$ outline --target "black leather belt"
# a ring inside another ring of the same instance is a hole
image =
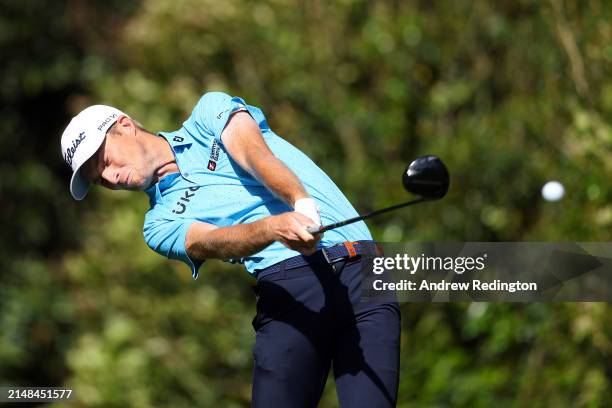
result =
[[[313,254],[308,256],[300,255],[287,259],[257,272],[257,278],[260,279],[271,274],[279,272],[284,268],[284,270],[299,268],[307,265],[311,265],[318,262],[323,258],[326,263],[333,266],[334,262],[347,258],[351,258],[362,255],[378,255],[376,243],[373,241],[356,241],[354,242],[346,242],[330,247],[322,248],[318,250]]]

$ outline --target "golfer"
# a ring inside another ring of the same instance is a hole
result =
[[[242,264],[256,280],[257,310],[253,323],[255,332],[252,402],[254,407],[315,407],[320,399],[329,371],[332,366],[340,404],[344,407],[392,407],[396,403],[399,374],[400,313],[396,303],[365,303],[360,300],[362,254],[372,254],[375,248],[370,234],[363,221],[313,236],[306,228],[331,223],[358,215],[356,211],[329,177],[304,154],[271,130],[262,111],[239,98],[219,92],[211,92],[203,95],[179,130],[152,134],[129,116],[113,107],[102,105],[90,106],[73,118],[61,136],[62,155],[73,171],[69,190],[76,200],[83,200],[92,182],[113,189],[144,191],[151,201],[143,227],[145,242],[159,254],[187,263],[195,279],[205,260],[214,258]]]

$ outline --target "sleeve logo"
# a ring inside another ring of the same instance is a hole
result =
[[[209,161],[207,166],[208,170],[213,171],[215,171],[217,164],[218,159],[219,161],[220,149],[220,148],[216,140],[213,140],[213,142],[211,148],[211,152]]]

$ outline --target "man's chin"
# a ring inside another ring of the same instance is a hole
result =
[[[128,186],[127,186],[123,189],[130,191],[144,191],[148,188],[151,186],[143,183],[141,184],[135,184]]]
[[[132,181],[133,182],[128,185],[121,185],[118,189],[122,190],[131,191],[143,191],[147,189],[153,183],[140,182],[136,182]]]
[[[158,181],[153,178],[151,178],[144,180],[144,181],[136,186],[135,191],[144,191],[153,186],[153,185]]]

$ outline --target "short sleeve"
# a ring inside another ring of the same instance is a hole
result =
[[[149,247],[158,253],[170,259],[180,260],[188,265],[191,270],[193,279],[197,279],[199,269],[204,261],[191,259],[187,254],[185,246],[185,240],[188,229],[193,221],[186,219],[177,219],[173,220],[159,219],[151,219],[147,216],[145,219],[145,224],[143,230],[145,241]]]
[[[239,111],[248,111],[247,106],[243,99],[239,97],[233,97],[222,92],[210,92],[203,95],[194,109],[193,114],[193,119],[217,140],[221,144],[221,135],[231,115]]]

